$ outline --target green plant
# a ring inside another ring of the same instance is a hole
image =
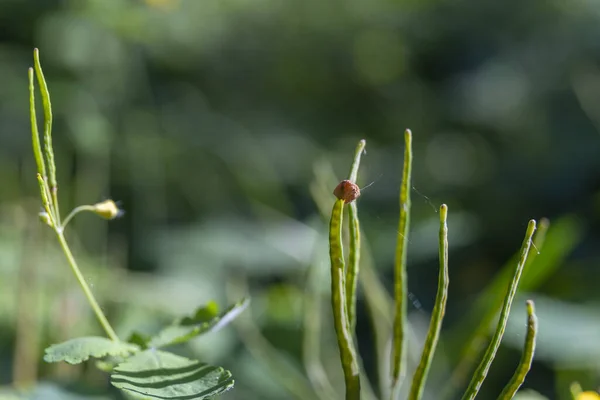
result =
[[[109,220],[119,217],[123,213],[112,199],[89,205],[77,206],[62,220],[60,214],[56,168],[52,143],[52,111],[49,91],[40,65],[39,52],[34,49],[34,67],[28,70],[33,152],[38,171],[37,176],[44,211],[40,213],[40,218],[53,230],[75,276],[107,337],[92,336],[75,338],[49,347],[45,350],[44,361],[49,362],[65,362],[76,365],[91,358],[101,359],[95,365],[110,373],[111,384],[135,398],[152,399],[200,399],[211,398],[232,388],[234,383],[231,373],[223,368],[212,366],[165,351],[167,347],[186,342],[200,335],[222,328],[247,307],[248,299],[240,300],[221,313],[214,301],[199,308],[192,315],[178,319],[151,337],[134,331],[126,341],[119,338],[100,307],[78,266],[65,237],[65,228],[71,219],[81,212],[90,212]],[[34,75],[37,79],[40,90],[44,113],[43,152],[39,136],[35,106]]]
[[[330,301],[333,314],[333,323],[345,388],[345,398],[370,400],[407,398],[413,400],[424,399],[425,386],[440,336],[448,293],[448,206],[442,205],[439,210],[439,263],[438,290],[430,324],[421,357],[410,385],[401,386],[405,368],[403,364],[406,343],[406,317],[398,314],[407,312],[406,267],[410,214],[410,182],[412,155],[412,133],[406,130],[403,181],[400,193],[400,227],[397,240],[396,261],[395,299],[390,297],[375,272],[368,244],[361,234],[356,198],[360,196],[360,189],[355,183],[361,159],[366,143],[362,140],[358,143],[348,179],[341,181],[332,192],[337,198],[330,213],[331,182],[335,182],[334,174],[327,163],[319,164],[316,169],[317,180],[311,187],[311,193],[322,215],[329,216],[329,249],[331,284]],[[260,331],[249,318],[236,323],[250,352],[271,371],[271,376],[278,380],[295,399],[342,399],[335,375],[326,368],[322,359],[323,354],[333,355],[320,342],[322,335],[319,284],[322,279],[320,259],[321,254],[316,247],[315,261],[310,264],[304,298],[304,328],[303,357],[306,377],[261,335]],[[475,309],[478,315],[483,311],[486,324],[477,322],[476,339],[485,340],[495,316],[500,315],[491,340],[462,398],[473,399],[478,393],[499,347],[521,276],[529,289],[536,283],[536,275],[547,274],[570,247],[566,244],[551,261],[539,261],[541,268],[534,271],[530,266],[536,257],[528,257],[531,246],[541,249],[549,226],[548,220],[542,220],[536,232],[536,222],[532,220],[528,225],[520,251],[493,283],[482,295],[481,310]],[[373,327],[377,370],[369,375],[379,377],[379,388],[377,395],[363,367],[355,339],[356,313],[356,292],[358,284],[362,287],[365,301]],[[500,400],[512,399],[522,384],[531,366],[536,343],[537,325],[533,301],[527,300],[528,328],[522,357],[512,378],[499,396]],[[232,287],[236,296],[248,292],[243,276],[237,275]],[[445,387],[429,388],[434,398],[442,398]],[[469,354],[469,362],[478,355],[477,350]],[[345,208],[349,219],[344,223]],[[395,345],[390,351],[388,343]],[[394,319],[394,307],[398,311]],[[561,225],[570,225],[566,220]],[[548,237],[555,241],[554,234]]]
[[[360,377],[357,366],[359,362],[353,339],[353,322],[349,319],[353,305],[349,302],[344,303],[343,299],[354,299],[356,285],[345,285],[343,281],[357,275],[356,266],[345,269],[342,242],[343,205],[349,203],[348,212],[351,220],[349,224],[349,260],[359,260],[357,205],[353,202],[360,192],[355,181],[361,154],[365,145],[364,140],[359,143],[349,179],[341,182],[334,192],[338,200],[334,203],[330,225],[330,244],[332,291],[332,303],[341,361],[346,383],[346,400],[352,400],[361,398]],[[392,338],[390,398],[395,400],[398,396],[405,373],[407,293],[406,276],[407,247],[410,223],[410,185],[412,162],[412,133],[408,129],[405,133],[405,147],[403,179],[400,195],[400,219],[396,252],[395,275],[395,315]],[[448,289],[448,234],[447,221],[448,207],[444,204],[440,208],[439,254],[440,266],[437,295],[429,329],[420,361],[407,397],[412,400],[420,400],[423,394],[427,376],[439,337],[446,304]],[[491,341],[463,396],[463,400],[470,400],[476,397],[494,359],[506,327],[510,311],[527,259],[536,227],[536,221],[530,220],[512,278],[504,298],[499,320]],[[537,328],[533,302],[529,300],[527,304],[529,326],[524,353],[514,376],[498,399],[511,399],[523,382],[532,362]]]

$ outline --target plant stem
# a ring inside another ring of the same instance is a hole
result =
[[[61,227],[64,229],[72,218],[79,213],[85,211],[89,211],[93,212],[94,211],[94,207],[90,205],[80,205],[82,206],[75,207],[67,216],[63,221]]]
[[[420,400],[423,394],[426,380],[433,358],[438,341],[445,311],[448,292],[449,279],[448,272],[448,243],[447,214],[448,208],[444,203],[440,208],[439,254],[439,258],[440,266],[438,284],[438,291],[428,333],[425,342],[421,359],[414,376],[408,400]]]
[[[350,237],[348,267],[346,273],[345,285],[348,320],[349,326],[352,332],[355,332],[356,320],[356,294],[358,281],[360,258],[360,228],[356,201],[348,203],[349,223],[349,231]],[[358,144],[355,152],[355,156],[349,176],[351,182],[356,183],[358,171],[360,164],[361,156],[364,151],[366,142],[363,138]]]
[[[535,349],[538,326],[537,318],[535,314],[534,303],[532,300],[527,300],[527,311],[528,317],[527,332],[525,340],[524,351],[516,371],[512,378],[498,398],[498,400],[511,400],[515,395],[523,383],[527,374],[530,370],[534,355]]]
[[[360,376],[357,353],[353,341],[353,335],[349,328],[346,304],[346,297],[344,281],[344,260],[342,244],[342,228],[344,199],[338,199],[335,203],[333,207],[330,223],[329,234],[331,267],[331,297],[334,319],[334,323],[345,381],[346,387],[346,400],[360,400]]]
[[[114,341],[119,341],[118,337],[103,313],[80,270],[74,258],[63,234],[62,230],[57,229],[56,232],[58,240],[73,272],[75,275],[87,299],[95,313],[98,320],[104,329],[109,338]]]
[[[72,270],[75,275],[99,321],[109,338],[114,341],[120,341],[106,318],[78,267],[64,236],[64,227],[77,213],[88,210],[93,211],[92,206],[81,206],[74,209],[61,224],[57,187],[56,168],[52,143],[52,110],[49,91],[41,67],[38,48],[34,52],[34,69],[30,68],[28,72],[29,84],[30,114],[33,149],[38,171],[37,175],[42,201],[46,212],[56,234],[59,242]],[[39,85],[44,112],[44,152],[48,175],[46,178],[46,169],[42,155],[35,109],[34,84],[34,70]]]
[[[496,330],[480,364],[475,372],[462,400],[473,400],[477,395],[488,372],[492,362],[500,345],[506,326],[510,312],[511,306],[517,290],[522,272],[526,263],[534,232],[536,228],[536,224],[535,220],[530,220],[520,252],[520,259],[516,266],[513,278],[506,294]]]
[[[366,145],[366,141],[364,139],[360,140],[355,151],[355,155],[349,176],[348,180],[353,181],[351,182],[356,183],[358,170],[359,169],[361,157],[364,151],[364,149]]]
[[[407,129],[404,134],[405,138],[405,147],[403,173],[403,180],[400,195],[400,216],[395,259],[394,276],[395,310],[393,333],[392,368],[392,386],[391,395],[392,399],[396,397],[397,393],[405,374],[404,365],[404,360],[406,356],[406,339],[405,334],[407,314],[407,276],[406,272],[407,256],[408,237],[410,225],[410,213],[411,203],[410,199],[412,158],[412,135],[411,131]]]
[[[467,339],[459,357],[459,361],[446,387],[442,389],[441,400],[447,400],[453,397],[455,392],[464,382],[484,349],[489,332],[494,320],[502,306],[504,293],[501,287],[505,287],[512,278],[510,275],[512,267],[518,260],[519,254],[516,254],[501,271],[502,271],[478,298],[469,315],[476,315],[477,326]],[[531,281],[532,271],[539,269],[534,267],[534,262],[544,245],[550,222],[546,218],[542,218],[539,223],[533,239],[533,245],[536,250],[529,255],[523,272],[522,285],[526,285],[528,280]],[[458,325],[467,324],[468,320]],[[545,269],[540,266],[539,270]]]
[[[349,222],[348,226],[350,239],[349,240],[349,250],[348,267],[346,273],[346,298],[348,318],[349,327],[352,332],[355,332],[356,322],[356,295],[359,271],[360,255],[360,227],[357,212],[357,207],[355,202],[351,202],[348,206]]]

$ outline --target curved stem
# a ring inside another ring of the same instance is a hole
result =
[[[508,319],[512,303],[515,296],[523,269],[526,263],[534,232],[536,228],[536,224],[535,220],[530,220],[520,252],[520,259],[516,266],[513,278],[506,294],[496,330],[480,364],[475,372],[462,400],[473,400],[478,393],[487,374],[498,349],[504,333]]]
[[[83,205],[76,207],[66,216],[61,225],[61,228],[64,229],[67,225],[78,213],[86,211],[94,211],[94,207],[89,205]]]
[[[360,140],[355,151],[355,155],[349,176],[348,180],[353,181],[351,182],[356,183],[358,170],[359,169],[361,157],[364,151],[364,149],[366,145],[366,141],[364,139]]]
[[[470,316],[475,315],[477,320],[476,327],[463,343],[466,343],[461,351],[457,365],[445,387],[442,388],[440,400],[447,400],[453,397],[455,391],[468,379],[468,373],[472,371],[477,359],[485,348],[485,344],[494,320],[502,306],[504,292],[500,289],[506,286],[511,279],[512,266],[518,259],[518,253],[500,270],[502,271],[498,276],[484,291],[479,297],[470,311],[458,326],[463,326],[469,323]],[[524,270],[523,285],[527,283],[527,277],[532,275],[534,263],[539,253],[543,249],[550,222],[546,218],[542,218],[539,223],[533,239],[533,245],[536,250],[530,254]]]
[[[538,328],[537,318],[535,314],[534,303],[532,300],[527,300],[527,311],[528,317],[527,332],[525,340],[524,350],[519,364],[515,373],[498,398],[498,400],[511,400],[515,395],[523,383],[527,374],[531,367],[534,355]]]
[[[119,341],[119,339],[115,332],[106,318],[84,278],[73,256],[62,231],[57,230],[56,234],[59,242],[72,270],[76,277],[87,299],[95,313],[98,320],[104,329],[109,338],[114,341]]]

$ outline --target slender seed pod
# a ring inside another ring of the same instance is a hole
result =
[[[342,244],[342,230],[344,199],[338,199],[334,204],[330,221],[329,236],[330,245],[332,305],[334,319],[334,323],[345,381],[346,387],[346,400],[360,400],[360,386],[359,367],[356,350],[354,346],[352,333],[349,329],[344,284],[345,279],[344,272],[345,268]]]
[[[408,239],[410,224],[410,215],[411,201],[410,197],[411,181],[412,159],[412,134],[410,130],[405,130],[405,147],[403,173],[403,179],[400,194],[400,215],[395,260],[394,277],[395,312],[393,333],[392,366],[392,387],[391,396],[395,396],[404,377],[405,372],[404,367],[404,362],[406,355],[406,339],[405,334],[407,315],[407,275],[406,271]]]
[[[498,398],[498,400],[511,400],[515,395],[523,383],[531,367],[533,360],[535,350],[538,327],[538,322],[535,313],[534,302],[531,300],[527,300],[527,312],[528,316],[527,323],[527,332],[525,340],[524,350],[519,364],[515,373]]]
[[[448,293],[449,278],[448,271],[448,239],[447,216],[448,209],[445,204],[440,207],[439,255],[440,266],[438,282],[438,290],[428,333],[425,342],[421,359],[414,376],[408,400],[420,400],[423,394],[427,377],[433,358],[440,334],[442,322],[445,312]]]
[[[520,259],[516,266],[513,277],[506,294],[496,330],[479,366],[475,372],[469,385],[462,399],[465,400],[473,400],[478,393],[486,377],[490,367],[498,349],[506,327],[511,308],[528,255],[532,242],[532,238],[536,228],[536,221],[531,220],[528,225],[525,237],[521,247],[520,255]]]

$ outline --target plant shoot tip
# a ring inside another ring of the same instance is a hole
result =
[[[530,314],[533,313],[535,304],[533,300],[530,299],[526,301],[526,304],[528,311]]]

